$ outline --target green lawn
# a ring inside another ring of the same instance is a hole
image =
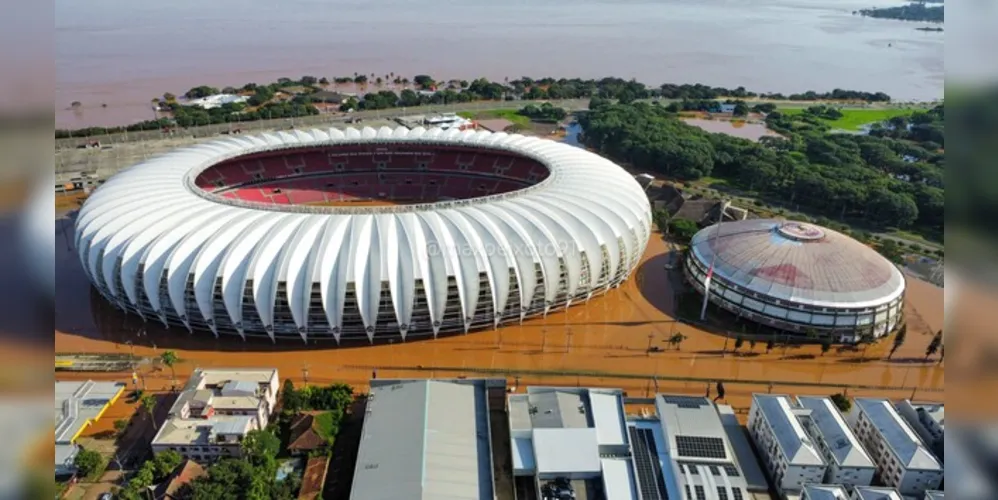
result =
[[[478,120],[487,119],[505,119],[517,125],[525,126],[530,123],[530,118],[518,114],[518,109],[497,109],[491,110],[468,112],[459,112],[458,115],[465,118]]]
[[[917,109],[905,109],[885,108],[883,109],[842,109],[843,117],[835,121],[825,120],[829,125],[836,129],[848,130],[852,131],[859,130],[865,125],[885,121],[896,116],[907,116],[914,113]],[[778,111],[785,114],[791,115],[804,113],[805,108],[779,108]]]

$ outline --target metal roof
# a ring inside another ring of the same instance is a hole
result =
[[[821,436],[838,466],[845,467],[875,467],[874,463],[848,426],[839,410],[834,405],[830,398],[822,396],[799,396],[797,400],[801,407],[811,410],[810,419]]]
[[[753,394],[754,404],[758,406],[761,413],[770,426],[782,453],[790,465],[824,465],[824,461],[816,449],[795,415],[793,413],[789,397],[784,395]]]
[[[214,283],[221,278],[223,302],[230,321],[242,335],[244,283],[252,279],[254,306],[265,327],[273,326],[279,283],[287,285],[284,297],[297,328],[306,341],[312,287],[320,288],[325,323],[338,341],[342,326],[347,286],[353,284],[365,328],[371,337],[379,312],[381,283],[388,282],[394,315],[403,337],[413,315],[416,279],[427,287],[428,306],[435,335],[449,303],[446,291],[449,276],[456,279],[461,310],[468,319],[477,308],[480,271],[487,273],[494,311],[505,310],[512,278],[518,285],[521,304],[529,304],[536,284],[535,265],[547,276],[558,276],[564,265],[569,296],[594,287],[601,274],[593,271],[583,283],[583,259],[591,270],[601,269],[602,247],[607,251],[610,277],[621,267],[634,268],[650,234],[651,215],[649,201],[637,182],[616,164],[586,150],[546,139],[502,133],[415,128],[368,127],[267,133],[227,138],[182,149],[148,160],[116,174],[90,196],[76,218],[76,247],[88,277],[106,290],[112,300],[140,306],[139,281],[151,307],[165,324],[169,307],[189,326],[185,299],[191,291],[202,318],[213,330]],[[464,200],[383,207],[325,207],[238,202],[197,188],[192,181],[198,172],[223,161],[256,152],[324,147],[360,143],[387,145],[411,143],[490,149],[531,158],[545,165],[551,174],[538,184],[518,191]],[[544,299],[551,304],[559,293],[559,279],[544,279]],[[193,274],[194,290],[185,292]],[[165,279],[167,292],[160,292]]]
[[[864,486],[855,486],[854,493],[858,500],[905,500],[896,489],[884,487]]]
[[[938,470],[942,468],[938,461],[926,448],[914,432],[902,418],[889,400],[880,398],[856,398],[855,403],[867,416],[872,424],[883,437],[889,447],[897,456],[903,467],[907,469],[924,470]]]
[[[801,498],[808,500],[849,500],[849,495],[843,486],[839,485],[813,484],[808,484],[803,487]]]
[[[901,296],[905,287],[905,280],[899,269],[871,248],[837,231],[809,224],[772,219],[750,219],[713,225],[698,232],[691,241],[691,249],[698,260],[706,266],[714,263],[714,276],[754,292],[781,300],[820,307],[870,307],[883,304]]]
[[[113,382],[102,382],[89,380],[84,382],[62,381],[55,381],[55,443],[60,444],[69,444],[73,442],[78,434],[104,411],[107,406],[125,390],[125,384]]]
[[[352,499],[381,500],[402,498],[419,499],[493,499],[493,489],[489,429],[484,386],[471,381],[406,380],[402,381],[381,380],[372,385],[364,422],[351,493]]]

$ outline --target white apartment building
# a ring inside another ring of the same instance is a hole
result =
[[[170,410],[166,421],[159,430],[151,443],[154,453],[170,450],[178,452],[183,458],[205,463],[226,457],[237,457],[241,455],[241,444],[244,437],[250,431],[265,428],[276,405],[279,386],[277,369],[221,369],[205,370],[197,369],[192,375]]]
[[[798,418],[807,433],[811,436],[816,447],[828,466],[823,483],[833,485],[858,486],[872,484],[876,469],[876,465],[848,426],[844,417],[829,397],[801,396],[797,398],[798,408],[808,413],[798,413]]]
[[[943,460],[942,453],[945,426],[944,405],[937,403],[912,403],[909,399],[897,403],[896,408],[898,412],[922,440],[925,445],[935,454],[938,459]]]
[[[938,489],[944,477],[942,465],[929,451],[911,428],[903,419],[889,400],[880,398],[856,398],[848,419],[850,426],[877,466],[878,474],[883,484],[898,490],[901,495],[920,497],[928,490]]]
[[[844,486],[832,484],[809,484],[805,485],[801,493],[800,500],[850,500],[850,496]]]
[[[906,500],[895,488],[866,486],[861,486],[854,489],[850,498],[852,500]]]
[[[827,465],[798,419],[789,397],[784,395],[755,394],[749,414],[748,425],[749,434],[755,443],[763,464],[775,487],[784,495],[799,493],[807,483],[822,483],[827,469]]]

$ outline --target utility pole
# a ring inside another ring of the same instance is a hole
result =
[[[653,332],[648,335],[648,345],[646,349],[646,356],[650,357],[654,336]]]
[[[308,378],[310,365],[306,362],[304,362],[302,366],[302,370],[304,382],[304,386],[307,387],[308,385]]]

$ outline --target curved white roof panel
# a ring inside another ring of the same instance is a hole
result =
[[[616,164],[585,150],[549,140],[506,133],[387,128],[300,130],[229,138],[171,152],[120,172],[95,191],[81,209],[75,225],[79,256],[89,277],[102,294],[119,307],[170,324],[220,333],[295,337],[366,338],[394,335],[429,335],[495,326],[588,299],[625,279],[638,262],[649,237],[651,215],[647,197],[634,179]],[[252,154],[286,150],[289,155],[368,143],[389,152],[393,146],[467,148],[475,154],[525,158],[548,169],[545,179],[520,189],[473,198],[393,206],[322,206],[267,203],[228,198],[197,187],[196,177],[217,164]]]

